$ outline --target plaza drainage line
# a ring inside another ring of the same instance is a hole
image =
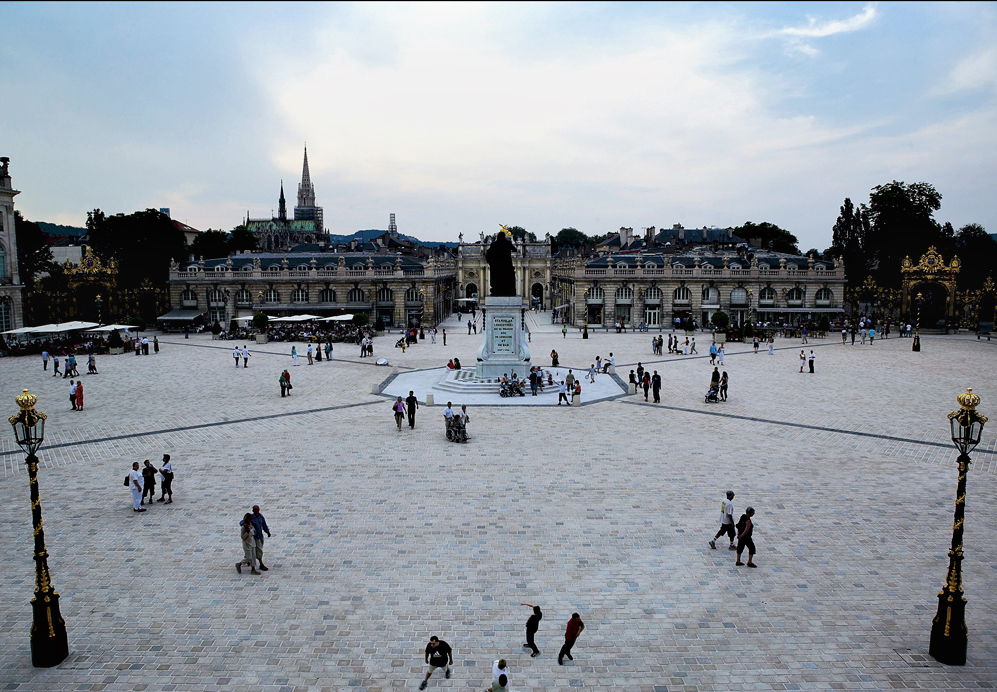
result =
[[[735,414],[725,414],[720,412],[706,411],[663,405],[642,404],[638,402],[628,401],[620,402],[629,405],[657,408],[679,412],[696,414],[727,419],[734,419],[752,422],[798,428],[856,436],[873,438],[934,447],[949,448],[948,444],[936,442],[924,441],[887,435],[847,430],[807,424],[789,422]],[[977,448],[974,453],[996,455],[997,451],[986,450]]]
[[[111,436],[46,445],[38,451],[85,445],[180,432],[251,422],[347,409],[383,403],[379,400],[372,402],[365,402],[265,415],[231,420],[221,421],[164,429]],[[21,453],[16,450],[0,452],[0,457],[8,456]]]

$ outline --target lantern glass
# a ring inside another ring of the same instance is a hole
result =
[[[45,418],[37,415],[28,415],[25,411],[12,422],[17,443],[27,454],[34,455],[43,442]]]
[[[984,422],[974,411],[954,416],[950,419],[951,429],[951,436],[953,441],[962,454],[969,454],[980,443]]]

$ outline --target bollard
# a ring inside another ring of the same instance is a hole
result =
[[[428,406],[434,406],[435,401],[434,396],[433,394],[427,394],[425,398],[425,405]]]
[[[576,394],[572,396],[572,406],[580,406],[581,404],[581,400],[580,395]]]
[[[377,384],[373,384],[371,390],[371,394],[375,395],[379,395],[380,393],[379,385]]]
[[[611,365],[609,365],[607,369],[607,373],[610,374],[615,374],[616,370],[615,366]]]
[[[399,369],[397,365],[392,367],[392,374],[395,375],[399,374]]]
[[[632,395],[636,394],[636,383],[632,382],[628,384],[628,394]]]

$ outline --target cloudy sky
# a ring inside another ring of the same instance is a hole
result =
[[[997,159],[997,5],[956,3],[463,5],[99,4],[7,4],[0,48],[0,155],[10,156],[18,208],[30,219],[81,225],[94,206],[113,213],[168,205],[174,216],[199,228],[232,228],[249,211],[255,218],[275,211],[281,179],[293,206],[305,142],[325,223],[335,234],[386,226],[389,212],[397,212],[400,231],[428,240],[449,240],[518,223],[541,236],[571,225],[592,235],[621,227],[728,225],[769,220],[798,234],[802,248],[827,246],[842,198],[865,201],[871,186],[895,180],[932,182],[945,196],[939,219],[997,228],[994,184]]]

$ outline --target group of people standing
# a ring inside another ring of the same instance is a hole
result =
[[[162,464],[158,469],[153,466],[149,460],[145,460],[144,467],[140,468],[139,462],[134,462],[131,471],[125,480],[125,485],[131,488],[134,512],[144,512],[148,510],[143,506],[148,495],[148,505],[152,506],[155,494],[156,473],[162,477],[161,490],[162,494],[158,501],[167,504],[172,503],[172,483],[174,476],[170,454],[164,454]]]

